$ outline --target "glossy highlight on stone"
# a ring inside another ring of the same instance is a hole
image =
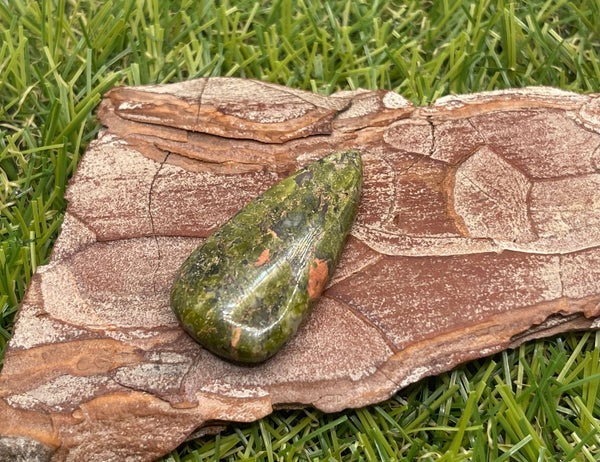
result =
[[[345,151],[333,154],[311,164],[275,185],[238,212],[191,254],[178,271],[171,293],[171,306],[184,329],[205,348],[226,359],[250,363],[262,362],[277,352],[297,330],[320,295],[334,270],[353,222],[359,200],[362,180],[362,161],[358,151]]]

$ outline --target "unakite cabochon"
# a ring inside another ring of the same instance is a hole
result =
[[[178,271],[171,293],[171,306],[184,329],[205,348],[224,358],[241,362],[254,363],[263,361],[275,354],[298,329],[319,297],[335,268],[353,222],[359,200],[362,180],[362,160],[357,151],[344,151],[324,157],[276,184],[241,210],[210,236],[191,254]]]

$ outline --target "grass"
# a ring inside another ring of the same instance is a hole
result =
[[[258,461],[319,460],[409,461],[419,460],[454,461],[464,460],[483,461],[597,461],[600,454],[598,445],[600,434],[598,385],[600,377],[599,349],[600,333],[586,333],[547,341],[533,342],[485,360],[475,361],[440,376],[424,380],[403,390],[386,402],[366,408],[330,415],[311,410],[280,411],[258,423],[232,426],[217,437],[208,437],[183,445],[178,452],[165,457],[162,461],[254,460]]]
[[[445,94],[544,84],[580,92],[600,92],[600,4],[597,0],[508,2],[452,0],[430,1],[319,2],[310,0],[253,1],[83,0],[11,0],[0,3],[0,364],[17,308],[35,268],[47,261],[65,210],[64,191],[81,155],[100,127],[93,113],[104,92],[114,85],[173,82],[203,76],[227,75],[259,79],[326,94],[355,87],[393,89],[422,106]],[[219,435],[184,444],[163,461],[246,460],[352,460],[597,461],[600,457],[600,338],[598,334],[576,333],[534,342],[410,386],[383,404],[329,416],[313,410],[279,411],[257,423],[232,426]]]

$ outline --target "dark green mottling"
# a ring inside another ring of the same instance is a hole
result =
[[[358,151],[344,151],[321,159],[278,183],[241,210],[197,248],[184,263],[178,272],[171,294],[171,305],[183,328],[203,346],[219,356],[236,361],[253,363],[263,361],[276,353],[297,330],[310,311],[324,284],[314,284],[320,268],[328,278],[332,275],[356,212],[362,180],[362,163]]]

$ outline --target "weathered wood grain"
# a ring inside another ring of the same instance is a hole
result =
[[[0,378],[0,460],[16,454],[36,460],[152,460],[174,448],[198,427],[221,421],[252,421],[270,413],[274,407],[305,405],[331,412],[381,401],[409,383],[531,339],[573,329],[594,329],[600,327],[600,98],[541,87],[442,98],[431,107],[417,108],[394,92],[358,90],[325,97],[260,82],[225,78],[212,78],[165,86],[115,88],[106,95],[97,114],[106,127],[89,147],[69,187],[67,214],[49,264],[37,270],[22,305]],[[254,368],[230,364],[201,349],[180,329],[169,307],[168,294],[175,270],[199,243],[242,206],[292,171],[335,150],[360,149],[364,163],[364,184],[359,213],[339,267],[323,297],[297,336],[274,358]]]

